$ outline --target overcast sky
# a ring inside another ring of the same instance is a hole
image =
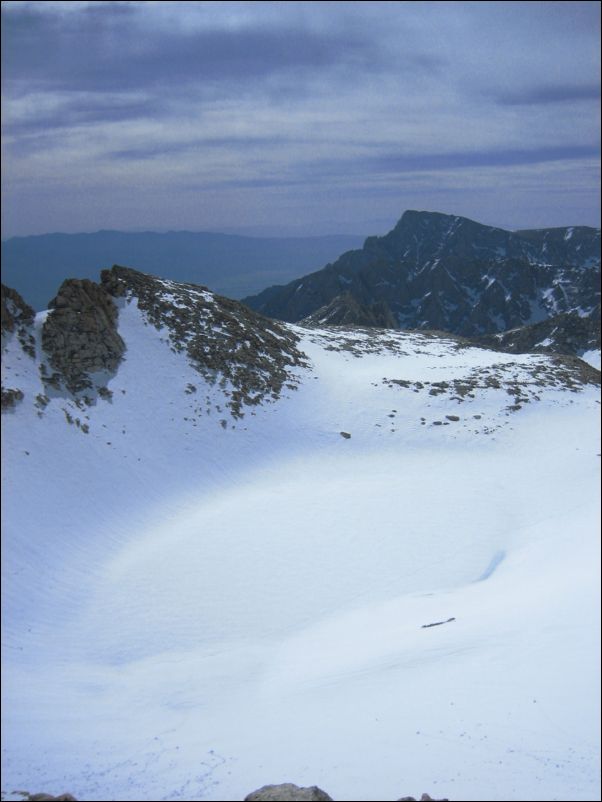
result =
[[[2,2],[2,236],[102,229],[189,229],[261,234],[385,233],[408,208],[461,214],[486,223],[511,228],[599,223],[600,171],[600,4],[596,2],[170,2]]]

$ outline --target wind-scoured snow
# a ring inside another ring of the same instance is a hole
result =
[[[380,800],[421,793],[467,800],[599,799],[599,620],[600,504],[599,387],[563,379],[565,368],[540,354],[519,356],[460,346],[455,340],[421,334],[293,327],[310,366],[292,368],[299,380],[274,401],[247,408],[239,419],[227,414],[224,388],[209,384],[171,344],[166,330],[148,326],[134,299],[119,308],[119,333],[128,346],[124,360],[107,386],[113,397],[82,408],[58,394],[41,407],[33,399],[44,392],[35,361],[9,341],[2,367],[24,392],[25,400],[3,416],[3,791],[71,792],[79,799],[237,800],[265,783],[319,784],[335,799]]]

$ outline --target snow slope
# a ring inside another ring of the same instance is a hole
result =
[[[3,417],[3,791],[71,792],[79,799],[237,800],[264,783],[320,784],[334,799],[380,800],[424,792],[464,800],[599,800],[599,623],[600,505],[599,388],[589,384],[569,390],[547,356],[493,353],[432,336],[392,332],[293,329],[312,366],[295,368],[301,384],[235,420],[224,413],[223,387],[207,385],[182,354],[167,348],[167,334],[148,325],[135,300],[120,302],[119,332],[127,344],[126,358],[108,385],[113,399],[82,408],[57,395],[42,410],[30,401],[43,390],[35,362],[11,340],[2,367],[26,398]]]

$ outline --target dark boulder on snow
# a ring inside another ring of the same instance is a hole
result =
[[[291,783],[285,783],[274,785],[266,785],[245,797],[245,802],[284,802],[299,800],[299,802],[325,802],[333,799],[317,786],[305,787],[300,787]]]
[[[61,286],[57,295],[50,303],[50,311],[42,328],[42,345],[54,374],[45,380],[59,389],[62,384],[71,392],[75,393],[92,387],[91,373],[102,372],[113,373],[121,360],[126,347],[117,330],[118,310],[111,296],[102,286],[86,279],[67,279]]]

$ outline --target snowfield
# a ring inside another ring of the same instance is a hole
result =
[[[126,358],[108,384],[113,398],[82,409],[59,395],[42,408],[32,402],[43,390],[35,362],[11,340],[2,363],[9,387],[18,381],[26,398],[3,417],[3,580],[2,789],[9,799],[15,789],[73,794],[81,800],[237,800],[265,783],[317,784],[337,800],[385,800],[423,793],[458,800],[596,800],[600,798],[600,387],[531,386],[532,396],[515,411],[505,386],[478,388],[461,398],[427,388],[488,370],[526,387],[548,358],[457,347],[451,340],[399,332],[348,332],[295,328],[312,367],[295,369],[302,382],[272,402],[248,408],[240,421],[224,413],[223,387],[209,385],[144,317],[133,302],[120,301],[119,332],[127,344]]]

